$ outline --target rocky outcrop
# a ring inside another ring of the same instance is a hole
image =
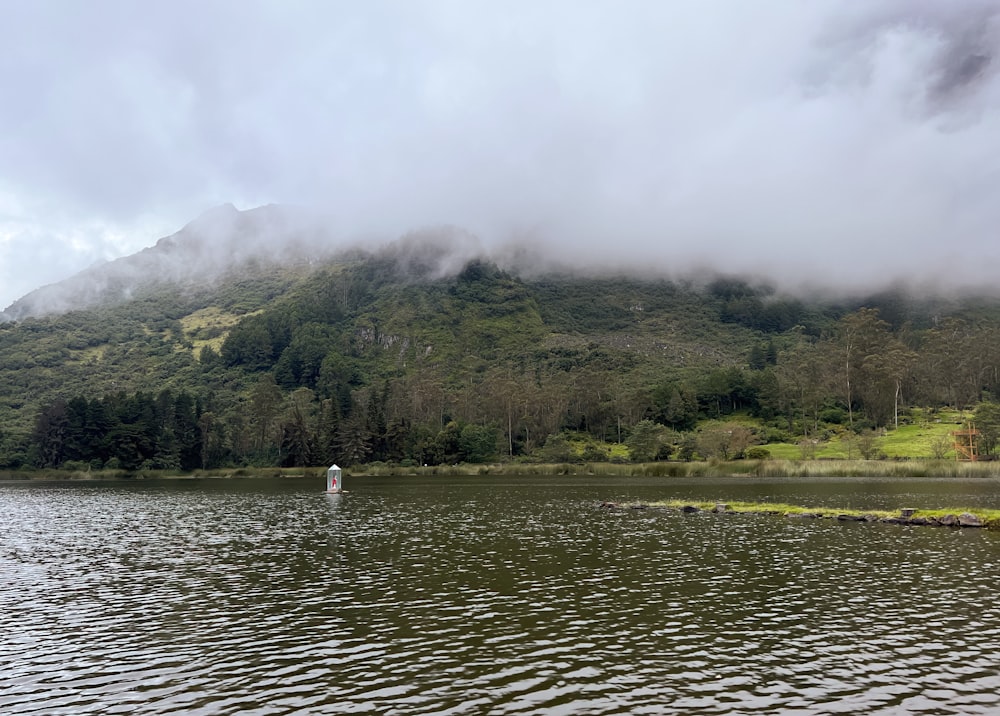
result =
[[[960,526],[965,527],[983,527],[983,523],[980,518],[972,514],[966,512],[959,515],[958,520]]]

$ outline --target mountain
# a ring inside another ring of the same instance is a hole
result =
[[[833,300],[782,295],[766,284],[724,275],[696,280],[515,269],[533,263],[524,253],[505,264],[486,254],[472,235],[452,227],[414,232],[380,248],[351,247],[296,211],[271,206],[245,212],[221,206],[152,247],[28,295],[13,304],[0,328],[0,467],[73,465],[190,469],[203,466],[371,461],[450,462],[498,457],[563,459],[566,434],[593,442],[590,459],[608,458],[608,447],[655,432],[660,447],[631,454],[691,454],[687,438],[710,422],[753,416],[756,442],[896,425],[908,405],[969,407],[1000,393],[1000,304],[992,297],[942,298],[889,289],[865,298]],[[727,440],[740,430],[718,429]]]
[[[36,289],[13,303],[0,315],[0,319],[17,320],[123,303],[149,290],[170,285],[181,291],[210,282],[248,262],[292,264],[319,260],[329,256],[335,239],[319,220],[300,209],[270,205],[242,212],[229,203],[209,210],[174,234],[135,254],[89,268],[66,280]]]

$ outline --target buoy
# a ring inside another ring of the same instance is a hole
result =
[[[343,492],[342,485],[342,469],[334,463],[327,471],[327,480],[326,493],[339,493]]]

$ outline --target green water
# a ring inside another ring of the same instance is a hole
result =
[[[744,479],[467,478],[349,479],[347,495],[324,495],[322,482],[287,480],[220,480],[131,483],[0,483],[0,714],[262,714],[372,714],[1000,713],[1000,605],[1000,534],[982,531],[795,520],[778,517],[600,510],[601,500],[766,500],[858,508],[998,506],[996,481],[910,480],[753,481]]]

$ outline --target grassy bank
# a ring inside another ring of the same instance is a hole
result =
[[[209,470],[197,470],[193,472],[183,472],[175,470],[142,470],[134,472],[119,470],[74,471],[70,470],[40,469],[17,471],[8,471],[0,470],[0,481],[103,481],[159,479],[214,479],[239,478],[314,478],[319,479],[325,476],[327,467],[294,468],[250,467],[242,468],[224,468]]]
[[[694,477],[731,476],[807,478],[832,477],[1000,477],[1000,463],[960,463],[948,460],[919,460],[897,461],[864,460],[737,460],[732,461],[630,463],[574,463],[540,464],[508,463],[484,465],[465,464],[444,466],[406,467],[383,464],[353,467],[344,471],[348,475],[389,476],[474,475],[530,475],[553,476],[562,475],[624,477]]]
[[[721,512],[740,514],[767,514],[845,520],[889,522],[918,525],[956,526],[960,515],[970,515],[978,518],[981,528],[1000,530],[1000,509],[956,508],[912,509],[904,516],[900,510],[891,511],[881,510],[862,510],[794,505],[785,503],[735,502],[722,503],[716,502],[689,502],[677,500],[666,500],[639,505],[625,505],[629,507],[646,507],[688,511]],[[726,508],[720,509],[719,504],[724,504]]]
[[[667,477],[690,478],[724,476],[779,478],[867,477],[884,478],[940,477],[985,478],[1000,476],[1000,462],[959,463],[951,460],[770,460],[755,460],[630,463],[525,463],[465,464],[438,466],[401,466],[381,463],[344,468],[345,476],[401,477],[406,476],[593,476],[616,477]],[[182,473],[178,471],[76,471],[56,470],[0,471],[0,480],[118,480],[214,478],[293,478],[323,479],[326,466],[303,468],[228,468]]]

